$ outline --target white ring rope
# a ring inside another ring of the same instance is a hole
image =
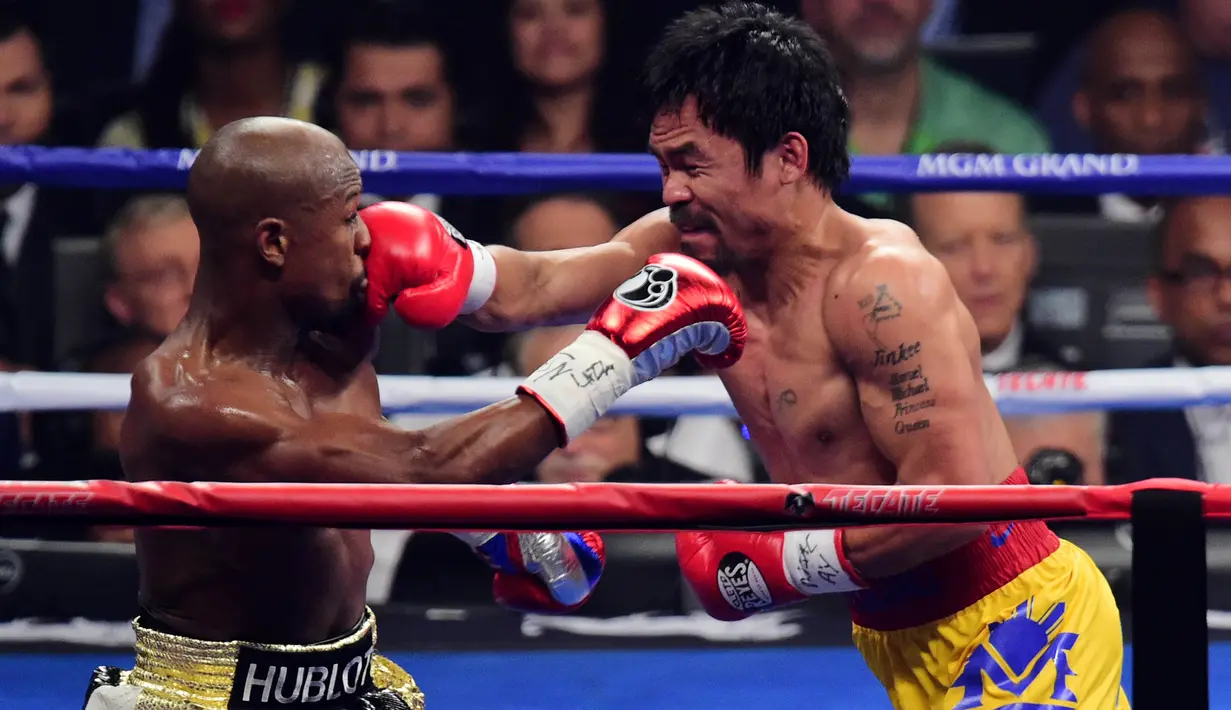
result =
[[[1002,412],[1013,415],[1116,409],[1166,409],[1231,403],[1231,367],[1014,373],[987,376],[985,380]],[[130,392],[128,375],[23,372],[0,374],[0,411],[119,410],[127,404]],[[461,413],[474,410],[513,395],[520,378],[381,376],[380,387],[383,406],[390,412]],[[717,377],[665,377],[633,389],[617,402],[612,412],[645,416],[702,415],[735,415],[729,398]]]

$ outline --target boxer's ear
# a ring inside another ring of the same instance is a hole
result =
[[[789,132],[782,137],[778,146],[775,150],[776,156],[780,164],[779,179],[782,184],[791,184],[807,177],[809,156],[809,147],[806,139],[799,132]]]
[[[258,247],[262,257],[269,264],[280,267],[284,264],[288,241],[285,234],[285,224],[282,220],[274,218],[267,218],[258,222],[256,230]]]

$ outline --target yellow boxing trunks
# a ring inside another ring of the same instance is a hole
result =
[[[1121,686],[1123,643],[1118,606],[1102,573],[1084,551],[1056,537],[1042,522],[993,525],[985,536],[944,557],[852,595],[853,640],[898,710],[990,710],[998,707],[1019,710],[1130,710]],[[1026,484],[1025,476],[1018,471],[1005,484]]]
[[[86,695],[84,710],[251,710],[275,708],[312,708],[316,710],[342,710],[379,708],[389,710],[424,710],[424,697],[413,678],[390,660],[375,654],[376,624],[370,608],[353,631],[337,639],[307,646],[201,641],[144,627],[139,616],[133,623],[136,636],[136,663],[131,672],[108,666],[96,669]]]

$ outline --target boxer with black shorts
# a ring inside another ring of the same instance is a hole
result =
[[[439,246],[482,257],[477,280],[472,262],[465,283],[393,241],[376,250],[358,211],[360,172],[340,141],[323,129],[290,119],[256,118],[221,128],[201,150],[189,174],[188,201],[202,241],[200,265],[188,315],[135,373],[119,450],[128,479],[245,482],[495,483],[511,481],[595,421],[626,389],[656,376],[691,349],[723,367],[737,359],[742,345],[742,313],[723,281],[697,262],[669,254],[680,295],[653,312],[639,311],[610,297],[569,352],[598,352],[614,364],[598,382],[534,373],[512,398],[422,431],[405,431],[383,422],[375,372],[369,361],[375,345],[375,326],[392,301],[401,315],[439,320],[432,308],[495,319],[521,317],[503,293],[558,257],[488,252],[451,234]],[[86,696],[86,710],[257,708],[422,708],[424,697],[409,674],[375,653],[376,625],[364,597],[373,555],[369,531],[288,527],[196,529],[141,528],[136,534],[140,584],[135,668],[97,668]],[[604,565],[602,541],[595,533],[460,534],[494,569],[493,595],[506,606],[549,613],[573,610],[586,600]],[[578,297],[593,305],[641,264],[657,237],[598,252],[603,274],[579,261]],[[613,257],[628,259],[623,273],[605,274]],[[492,279],[496,262],[506,262],[503,287]]]

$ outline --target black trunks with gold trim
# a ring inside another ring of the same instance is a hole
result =
[[[84,710],[262,710],[268,708],[312,708],[316,710],[423,710],[424,696],[411,676],[391,661],[375,653],[376,623],[370,608],[353,631],[337,639],[310,645],[286,645],[195,640],[160,630],[158,625],[139,617],[132,622],[136,636],[136,663],[130,672],[113,667],[96,668],[86,696]]]

